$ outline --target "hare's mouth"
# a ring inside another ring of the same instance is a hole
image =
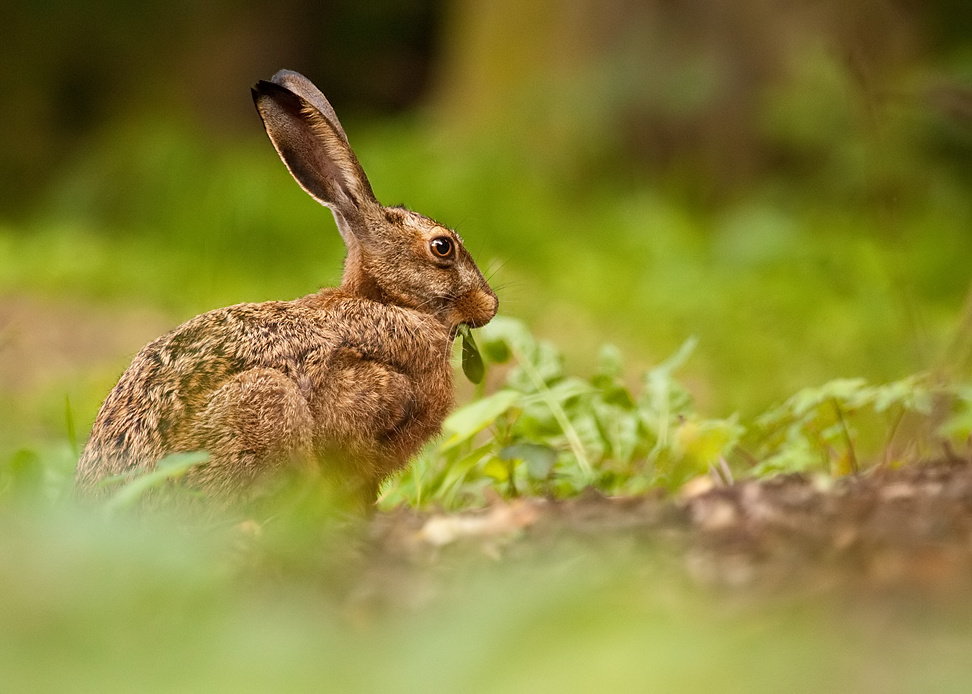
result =
[[[446,312],[445,318],[453,334],[457,331],[460,325],[466,325],[472,328],[479,328],[486,324],[495,316],[498,306],[497,297],[492,292],[476,288],[458,297],[452,304]]]

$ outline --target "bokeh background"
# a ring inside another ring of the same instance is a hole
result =
[[[572,0],[432,0],[116,1],[43,0],[0,4],[0,133],[0,456],[83,442],[100,401],[141,344],[197,313],[236,302],[295,297],[338,281],[343,250],[328,213],[299,191],[270,147],[250,100],[249,85],[285,66],[315,80],[332,101],[381,201],[406,204],[457,228],[500,292],[502,313],[519,317],[566,352],[570,371],[585,372],[604,341],[620,346],[633,373],[664,358],[694,334],[700,345],[684,373],[702,411],[713,417],[756,413],[801,387],[847,375],[881,382],[919,371],[968,372],[972,309],[966,299],[972,277],[972,9],[966,0]]]

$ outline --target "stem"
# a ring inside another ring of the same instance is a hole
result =
[[[831,398],[831,402],[836,412],[843,434],[847,448],[852,471],[855,475],[859,473],[859,468],[852,440],[841,408],[835,398]]]
[[[658,436],[655,444],[652,449],[651,453],[653,458],[657,459],[660,453],[668,444],[668,438],[670,419],[670,401],[669,392],[666,383],[666,389],[664,403],[658,417]]]
[[[755,455],[738,445],[731,451],[743,458],[750,467],[755,467],[760,462]]]
[[[508,493],[511,498],[519,496],[514,477],[515,473],[515,461],[512,459],[507,461],[508,481]]]
[[[893,422],[890,429],[885,446],[884,465],[885,467],[889,466],[891,461],[892,445],[895,436],[905,414],[905,408],[901,406],[896,417]]]
[[[586,455],[583,445],[578,434],[560,404],[550,395],[550,391],[540,377],[538,372],[534,368],[512,344],[510,347],[511,351],[551,411],[558,424],[562,430],[587,482],[592,481],[594,476],[592,466]]]

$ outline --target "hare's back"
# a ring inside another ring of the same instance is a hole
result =
[[[268,302],[255,304],[241,304],[219,309],[197,316],[148,344],[138,353],[104,402],[96,419],[84,458],[117,455],[127,458],[154,457],[165,453],[169,442],[185,420],[205,406],[211,394],[239,373],[258,368],[272,368],[296,380],[307,353],[331,350],[336,338],[325,317],[295,302]]]
[[[130,402],[140,399],[164,408],[170,398],[182,404],[174,410],[191,409],[194,402],[204,403],[209,394],[238,373],[256,368],[273,368],[293,377],[308,352],[328,349],[336,340],[336,332],[329,328],[326,316],[313,313],[295,302],[274,302],[239,304],[199,315],[145,346],[136,356],[114,390],[132,390]]]
[[[93,428],[92,444],[100,437],[126,437],[131,445],[141,429],[152,439],[163,439],[177,429],[180,423],[204,407],[213,393],[238,374],[255,369],[272,369],[297,383],[307,385],[307,367],[321,368],[337,350],[351,349],[365,358],[407,373],[427,370],[432,364],[447,368],[445,357],[448,333],[434,321],[408,310],[343,295],[340,291],[326,290],[293,302],[281,301],[239,304],[211,311],[191,319],[142,348],[104,403]]]

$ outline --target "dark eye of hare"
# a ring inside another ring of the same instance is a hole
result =
[[[441,258],[448,258],[454,253],[454,245],[451,239],[443,236],[441,237],[436,237],[430,241],[430,249],[435,256]]]

